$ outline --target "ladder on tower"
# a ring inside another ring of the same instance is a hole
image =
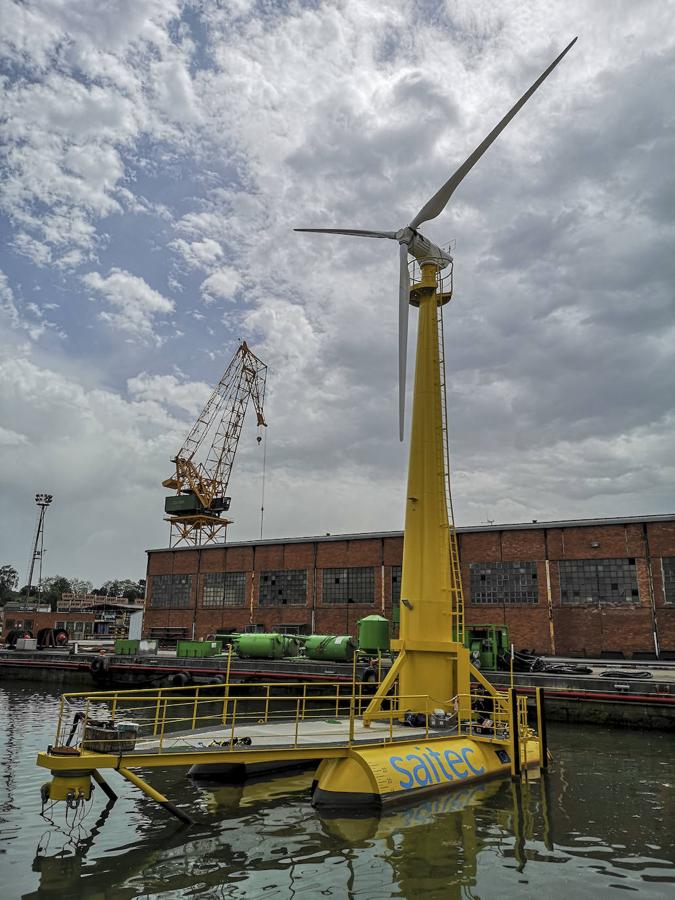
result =
[[[464,605],[458,542],[454,519],[450,475],[450,462],[447,401],[443,309],[445,304],[441,302],[437,307],[439,350],[439,365],[441,396],[442,435],[445,493],[449,527],[448,539],[450,562],[452,614],[453,639],[462,644],[464,639]],[[452,277],[450,273],[450,291],[444,291],[443,280],[439,272],[439,286],[438,293],[442,298],[444,293],[451,296],[452,288]]]

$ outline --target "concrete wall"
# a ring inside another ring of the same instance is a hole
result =
[[[661,650],[675,653],[675,603],[665,604],[660,558],[675,556],[675,519],[668,521],[584,525],[576,524],[513,529],[459,530],[460,557],[465,598],[465,622],[475,624],[492,622],[508,624],[516,648],[561,655],[594,655],[621,651],[625,656],[654,651],[653,631],[657,631]],[[359,536],[292,543],[284,542],[208,548],[179,548],[169,551],[148,551],[148,596],[144,628],[147,636],[153,628],[182,627],[186,636],[204,637],[218,629],[242,629],[254,623],[272,631],[282,624],[301,624],[317,633],[355,633],[358,619],[376,612],[391,618],[391,568],[402,564],[402,537],[395,533],[391,536]],[[631,603],[562,605],[557,562],[565,560],[635,558],[639,597]],[[495,561],[532,561],[537,565],[538,600],[536,604],[499,603],[483,604],[471,603],[469,564]],[[375,598],[372,604],[327,604],[322,599],[322,572],[323,568],[373,566],[375,579]],[[303,569],[307,571],[307,595],[305,605],[259,606],[258,595],[259,574],[266,570],[286,570]],[[203,574],[229,571],[247,572],[246,601],[240,608],[205,609],[202,605]],[[152,608],[152,576],[161,574],[193,574],[190,607],[183,609]]]

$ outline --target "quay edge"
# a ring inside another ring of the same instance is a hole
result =
[[[652,678],[646,680],[625,678],[626,665],[616,667],[616,677],[595,677],[588,675],[559,675],[536,673],[514,674],[514,687],[533,700],[535,687],[544,687],[548,720],[656,730],[675,730],[675,666],[650,666],[645,664],[638,669],[652,671]],[[164,655],[136,657],[108,655],[104,678],[93,676],[91,665],[96,655],[63,651],[41,652],[0,650],[0,682],[44,681],[64,689],[119,689],[169,685],[171,677],[185,675],[196,684],[205,684],[226,674],[226,656],[219,657],[179,659]],[[352,664],[322,663],[294,660],[263,661],[233,659],[230,676],[236,682],[293,681],[301,683],[324,680],[352,682]],[[485,676],[501,691],[511,683],[509,673],[484,671]],[[359,664],[356,677],[362,678],[367,664]],[[602,668],[611,671],[611,664],[603,661]]]

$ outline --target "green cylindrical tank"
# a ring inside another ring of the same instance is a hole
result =
[[[242,634],[239,638],[236,649],[239,656],[260,659],[280,659],[287,655],[284,651],[288,645],[284,636],[278,633],[251,633],[249,634]]]
[[[291,635],[282,634],[281,636],[283,641],[283,657],[294,657],[298,655],[300,645],[297,639]]]
[[[390,647],[389,628],[389,620],[379,615],[370,615],[358,621],[358,645],[359,649],[367,652],[389,651]]]
[[[340,662],[351,662],[356,648],[356,644],[350,635],[333,636],[329,635],[312,635],[305,640],[305,653],[310,659]]]

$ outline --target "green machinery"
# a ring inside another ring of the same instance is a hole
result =
[[[510,646],[508,625],[489,624],[471,625],[464,623],[464,646],[470,651],[472,664],[478,668],[489,670],[497,670],[499,657],[508,654]],[[395,634],[399,632],[400,612],[399,605],[395,603],[392,610],[392,622]]]
[[[497,670],[499,657],[507,654],[509,650],[509,631],[507,625],[487,624],[479,625],[465,625],[464,644],[470,652],[472,664],[477,668],[488,670]]]
[[[203,658],[218,655],[222,649],[222,644],[220,640],[199,641],[181,640],[177,642],[177,649],[176,653],[177,657],[186,658],[192,657],[195,658]]]

